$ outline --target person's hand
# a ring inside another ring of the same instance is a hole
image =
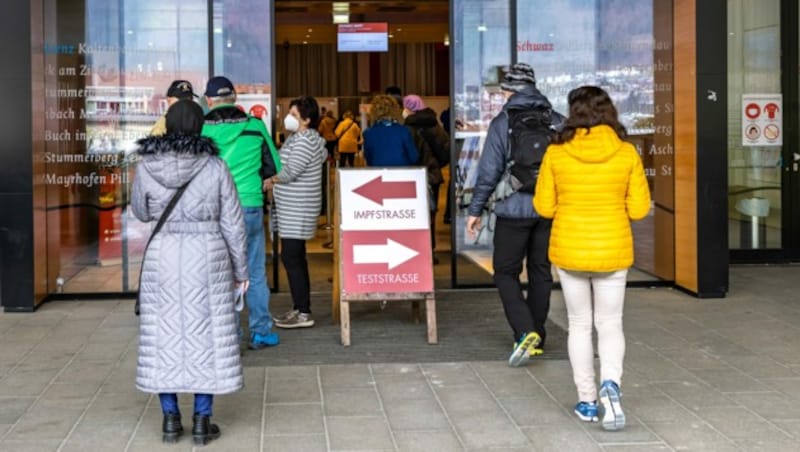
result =
[[[469,216],[467,220],[466,229],[467,234],[470,238],[474,239],[476,237],[481,225],[481,218],[476,216]]]
[[[271,190],[275,186],[274,177],[269,177],[271,178],[265,179],[263,180],[262,185],[262,191],[267,192],[265,191]]]
[[[237,290],[241,293],[246,293],[249,287],[249,280],[245,280],[243,281],[237,282]]]

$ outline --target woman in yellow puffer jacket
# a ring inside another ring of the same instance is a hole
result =
[[[338,150],[340,158],[340,167],[353,167],[356,153],[359,151],[358,147],[362,142],[361,129],[356,122],[352,111],[348,110],[344,113],[343,119],[337,127],[335,133],[338,139]]]
[[[650,210],[650,194],[641,159],[633,145],[624,141],[625,129],[619,122],[616,109],[607,93],[599,87],[583,86],[568,93],[569,117],[555,143],[549,146],[540,168],[533,201],[536,211],[543,217],[553,219],[549,248],[549,258],[557,269],[569,317],[568,351],[579,399],[574,411],[582,421],[599,422],[599,413],[593,361],[592,326],[597,328],[602,383],[599,394],[602,405],[603,427],[609,431],[624,428],[625,417],[620,404],[620,386],[625,348],[622,320],[627,270],[633,263],[633,237],[629,221],[645,218]]]

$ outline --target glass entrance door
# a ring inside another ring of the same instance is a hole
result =
[[[798,147],[798,50],[800,46],[797,29],[799,20],[797,0],[728,0],[728,181],[729,245],[733,262],[776,262],[800,259],[800,183],[800,151]]]
[[[224,74],[236,84],[238,106],[271,125],[272,2],[268,0],[114,0],[76,0],[48,2],[44,17],[45,40],[43,44],[45,84],[39,92],[44,111],[35,134],[45,142],[33,159],[37,163],[35,179],[46,200],[42,230],[46,229],[47,292],[71,294],[136,292],[142,256],[154,222],[142,223],[135,218],[129,208],[131,188],[136,169],[138,139],[145,137],[170,104],[165,93],[173,80],[186,80],[193,84],[195,93],[202,93],[210,74]]]

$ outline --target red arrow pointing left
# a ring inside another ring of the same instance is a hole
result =
[[[354,189],[353,192],[378,204],[383,205],[384,199],[416,198],[416,182],[412,181],[390,181],[384,182],[381,175]]]

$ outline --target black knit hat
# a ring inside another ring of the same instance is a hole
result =
[[[504,68],[505,73],[503,82],[500,85],[503,90],[514,92],[518,92],[528,86],[535,86],[536,84],[535,74],[533,68],[529,65],[525,63],[517,63],[509,67]]]
[[[204,122],[204,116],[202,108],[196,103],[190,100],[179,100],[172,105],[168,110],[166,114],[166,127],[168,135],[169,134],[199,135],[202,129]]]

